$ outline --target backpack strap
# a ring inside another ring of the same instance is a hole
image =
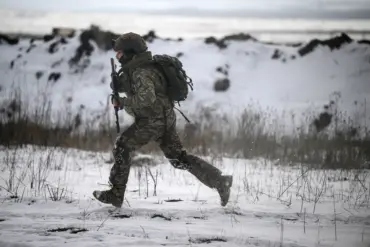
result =
[[[180,112],[180,113],[185,119],[188,123],[191,123],[189,119],[187,118],[183,112],[174,106],[175,109]]]

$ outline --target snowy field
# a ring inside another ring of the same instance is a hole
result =
[[[151,166],[132,166],[124,206],[120,209],[115,209],[111,206],[104,205],[93,199],[91,194],[94,189],[105,189],[111,164],[104,163],[110,156],[106,153],[96,153],[57,148],[41,149],[34,146],[29,146],[22,149],[0,149],[0,187],[0,247],[83,246],[240,246],[317,246],[366,247],[370,246],[370,217],[369,213],[370,199],[370,170],[308,170],[304,167],[296,166],[284,166],[265,160],[220,159],[212,157],[204,157],[227,174],[235,176],[229,205],[223,208],[219,204],[219,199],[216,192],[202,185],[189,173],[174,169],[163,157],[138,155],[135,159],[135,163],[144,158],[152,158]]]

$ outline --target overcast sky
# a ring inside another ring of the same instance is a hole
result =
[[[167,13],[172,9],[171,13],[180,14],[184,13],[188,14],[195,13],[199,15],[204,14],[213,14],[211,13],[223,14],[228,13],[228,15],[237,14],[239,15],[252,13],[264,15],[273,13],[281,15],[328,15],[335,16],[337,12],[339,16],[343,15],[351,18],[355,17],[360,18],[370,18],[370,0],[64,0],[60,1],[42,0],[0,0],[0,8],[4,8],[34,10],[93,11],[132,11],[160,13]]]

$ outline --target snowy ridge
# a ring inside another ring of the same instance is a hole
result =
[[[149,49],[155,54],[166,53],[180,58],[188,74],[194,81],[194,91],[190,93],[188,100],[181,105],[181,109],[188,115],[196,114],[205,107],[215,114],[224,114],[237,117],[246,108],[269,113],[274,116],[274,120],[285,126],[283,131],[290,131],[292,114],[296,115],[295,122],[305,122],[307,111],[316,114],[322,112],[324,106],[332,100],[337,102],[338,109],[355,118],[359,125],[369,124],[370,108],[365,106],[369,103],[370,85],[368,79],[370,75],[370,47],[367,41],[355,41],[346,36],[338,36],[334,44],[320,43],[314,40],[308,43],[290,46],[274,44],[266,44],[245,36],[220,39],[211,38],[203,39],[162,39],[153,35],[147,35]],[[109,57],[114,57],[113,51],[101,49],[95,41],[87,41],[93,49],[90,55],[83,57],[71,67],[70,61],[76,54],[76,49],[80,46],[81,30],[77,30],[71,37],[49,36],[45,40],[26,38],[11,41],[5,36],[1,36],[0,50],[2,55],[0,59],[0,68],[2,75],[0,98],[2,102],[10,99],[15,88],[21,89],[21,97],[28,102],[29,108],[45,103],[45,98],[51,100],[53,112],[57,115],[62,111],[71,111],[73,115],[79,113],[86,123],[109,112],[109,117],[113,116],[112,108],[108,103],[110,75]],[[224,92],[214,92],[214,84],[218,79],[230,81],[230,87]],[[121,116],[126,122],[133,120],[122,111]]]

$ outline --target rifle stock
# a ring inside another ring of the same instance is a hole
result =
[[[111,74],[113,89],[112,95],[116,98],[120,97],[119,96],[117,86],[118,81],[118,77],[117,73],[115,69],[115,63],[113,58],[110,59],[112,71]],[[120,132],[120,128],[118,116],[119,107],[117,106],[114,107],[115,111],[116,123],[116,128],[118,134]]]

